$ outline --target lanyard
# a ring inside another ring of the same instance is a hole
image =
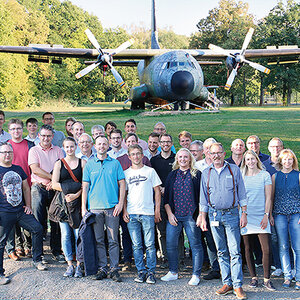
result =
[[[235,203],[235,182],[233,173],[229,164],[227,165],[230,173],[232,177],[233,183],[233,203],[232,207],[234,207]],[[209,184],[210,178],[210,174],[212,169],[210,166],[208,174],[207,187],[208,203],[211,207],[212,207],[210,199]]]

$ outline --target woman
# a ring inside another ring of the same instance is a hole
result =
[[[275,289],[270,279],[270,256],[269,241],[270,227],[269,218],[271,207],[272,181],[268,172],[264,170],[261,162],[256,153],[252,150],[249,150],[244,153],[241,166],[241,170],[244,180],[248,201],[247,205],[248,215],[247,217],[248,221],[247,226],[241,229],[241,232],[245,247],[245,256],[251,279],[249,286],[253,288],[258,287],[258,278],[256,273],[253,252],[253,239],[258,236],[263,255],[262,259],[264,274],[264,281],[263,286],[269,290],[274,291]]]
[[[275,226],[278,236],[279,249],[281,264],[283,268],[284,275],[284,279],[283,287],[287,288],[291,286],[292,274],[291,259],[289,250],[291,246],[295,256],[295,266],[296,272],[295,276],[296,282],[295,289],[300,290],[300,174],[298,170],[298,162],[296,157],[292,150],[288,149],[284,149],[280,153],[276,167],[279,171],[272,176],[274,200],[273,214],[274,218]]]
[[[182,148],[177,152],[173,166],[173,171],[168,175],[165,186],[164,199],[164,203],[168,218],[166,229],[166,244],[169,266],[169,272],[160,279],[163,281],[169,281],[178,279],[178,244],[179,236],[183,228],[184,228],[188,238],[192,252],[193,268],[193,275],[188,285],[198,285],[200,281],[201,270],[203,262],[203,250],[201,242],[201,232],[200,228],[196,226],[196,219],[198,215],[200,186],[201,172],[194,168],[195,160],[188,149]]]
[[[66,154],[65,161],[59,160],[55,164],[52,179],[52,188],[58,191],[62,191],[65,197],[68,218],[68,222],[59,222],[61,230],[61,239],[63,251],[66,260],[68,264],[68,268],[64,274],[65,277],[82,277],[82,272],[78,260],[77,262],[76,270],[72,264],[73,256],[72,236],[74,232],[75,240],[75,249],[78,236],[78,230],[81,219],[80,208],[81,210],[81,190],[82,174],[86,161],[80,159],[75,156],[76,142],[72,137],[67,137],[63,143],[63,147]],[[73,172],[74,177],[73,179],[65,164],[66,163]]]
[[[68,117],[65,122],[65,127],[67,135],[68,136],[73,137],[72,129],[72,125],[76,122],[76,119],[72,117]]]

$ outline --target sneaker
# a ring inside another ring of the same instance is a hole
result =
[[[297,281],[295,285],[295,289],[298,290],[300,290],[300,281]]]
[[[138,276],[133,280],[138,283],[142,283],[146,281],[146,273],[142,272],[140,272],[139,271]]]
[[[16,254],[20,257],[24,257],[25,255],[25,253],[23,249],[21,248],[16,248]]]
[[[5,276],[4,274],[0,274],[0,285],[4,285],[10,283],[11,279],[10,281],[10,278],[6,277]]]
[[[188,283],[188,285],[195,286],[197,286],[200,282],[200,277],[196,275],[192,275],[192,277]]]
[[[40,271],[44,271],[48,269],[42,262],[43,261],[39,261],[37,262],[33,262],[33,266],[38,270]]]
[[[233,291],[237,298],[241,300],[247,299],[247,295],[246,294],[243,290],[242,287],[238,287],[240,288],[233,289],[235,290]]]
[[[123,272],[127,271],[131,271],[132,267],[130,262],[126,261],[124,264],[123,268],[122,266],[122,270]]]
[[[61,254],[55,255],[53,253],[52,258],[53,260],[57,261],[57,262],[62,264],[66,263],[65,257]]]
[[[204,262],[203,263],[202,268],[202,272],[208,271],[210,268],[210,263],[206,261]]]
[[[67,268],[66,272],[62,275],[65,277],[73,277],[75,272],[75,269],[73,265],[69,265]]]
[[[271,291],[275,291],[276,290],[272,282],[270,281],[272,280],[269,280],[263,283],[263,285],[264,287]]]
[[[286,278],[282,286],[285,288],[289,288],[291,285],[291,280],[287,279]]]
[[[162,269],[166,269],[169,268],[168,260],[166,259],[162,259],[160,266],[158,266]]]
[[[116,270],[114,270],[114,271],[110,273],[110,277],[113,281],[118,282],[122,282],[122,279],[118,271]]]
[[[257,288],[258,286],[258,280],[254,278],[252,278],[249,284],[249,287],[253,288]]]
[[[282,275],[283,273],[282,269],[281,268],[277,268],[276,270],[275,268],[275,272],[274,270],[271,275],[274,276],[278,276],[278,277]]]
[[[32,254],[30,249],[25,249],[25,258],[32,258]]]
[[[83,277],[83,273],[81,268],[80,265],[77,265],[75,271],[74,277],[77,278],[82,278]]]
[[[49,264],[49,262],[43,255],[41,258],[41,262],[44,264]]]
[[[213,271],[211,271],[206,275],[203,276],[203,279],[206,280],[219,279],[221,276],[219,271],[211,270]]]
[[[19,261],[20,259],[20,258],[14,250],[12,253],[8,254],[8,257],[14,261]]]
[[[146,283],[151,284],[155,284],[156,282],[156,281],[155,277],[153,273],[148,273],[146,281]]]
[[[216,291],[216,294],[219,295],[225,295],[229,294],[233,292],[233,287],[226,284],[224,284],[220,289]]]
[[[174,274],[171,274],[173,273],[169,271],[165,276],[161,277],[162,282],[163,281],[167,281],[165,282],[169,281],[176,280],[178,279],[178,273]]]
[[[107,272],[106,274],[103,270],[99,270],[92,278],[94,280],[102,280],[106,278],[107,278]]]

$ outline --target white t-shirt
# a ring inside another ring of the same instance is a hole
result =
[[[154,211],[153,188],[162,184],[162,182],[154,169],[150,167],[144,165],[141,169],[133,169],[131,167],[124,171],[125,175],[126,185],[126,190],[128,191],[127,202],[127,210],[129,214],[154,215]]]

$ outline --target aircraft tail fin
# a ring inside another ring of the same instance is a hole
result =
[[[158,34],[156,24],[156,15],[155,4],[155,0],[152,0],[152,10],[151,27],[151,49],[160,49],[159,43],[158,40]]]

